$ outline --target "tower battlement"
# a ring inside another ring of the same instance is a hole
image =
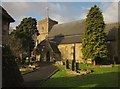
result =
[[[58,24],[58,22],[49,18],[45,18],[45,19],[38,21],[38,31],[40,35],[37,37],[37,41],[36,45],[40,43],[40,42],[44,40],[49,33],[52,28],[55,24]]]

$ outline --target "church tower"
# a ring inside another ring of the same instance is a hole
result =
[[[53,20],[48,17],[42,20],[38,21],[38,28],[39,36],[37,38],[36,46],[42,41],[46,38],[50,31],[52,27],[56,24],[58,24],[58,22]]]

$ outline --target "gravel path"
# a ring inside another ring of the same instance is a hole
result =
[[[40,87],[41,83],[45,80],[46,80],[57,71],[58,71],[58,67],[57,67],[53,65],[48,65],[43,67],[42,67],[34,72],[26,74],[27,75],[23,75],[24,83],[26,87]]]

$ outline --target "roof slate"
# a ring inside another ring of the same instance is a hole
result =
[[[10,22],[15,22],[15,21],[7,12],[4,8],[0,6],[0,10],[2,10],[2,20],[4,17],[4,21],[6,19]],[[0,11],[0,13],[1,13],[1,12]]]
[[[48,36],[49,38],[57,36],[60,34],[65,36],[68,35],[74,35],[84,33],[85,21],[86,20],[76,20],[78,21],[73,21],[68,23],[58,24],[54,25],[50,32]]]
[[[60,24],[58,24],[54,25],[50,32],[49,32],[48,37],[51,41],[51,39],[53,40],[54,38],[54,42],[62,44],[73,43],[80,43],[82,42],[82,38],[84,33],[85,27],[85,19],[83,20],[78,20],[66,23]],[[115,40],[116,31],[118,30],[114,30],[113,34],[110,33],[113,28],[117,28],[118,26],[118,24],[114,23],[109,23],[111,24],[106,24],[105,28],[105,32],[109,35],[107,35],[107,40]],[[62,41],[61,39],[62,36]]]

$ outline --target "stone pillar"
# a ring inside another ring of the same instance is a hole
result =
[[[76,56],[74,55],[76,55],[75,50],[75,42],[74,45],[73,51],[74,49],[74,51],[72,63],[72,71],[76,70],[74,69],[75,65],[75,60]]]

